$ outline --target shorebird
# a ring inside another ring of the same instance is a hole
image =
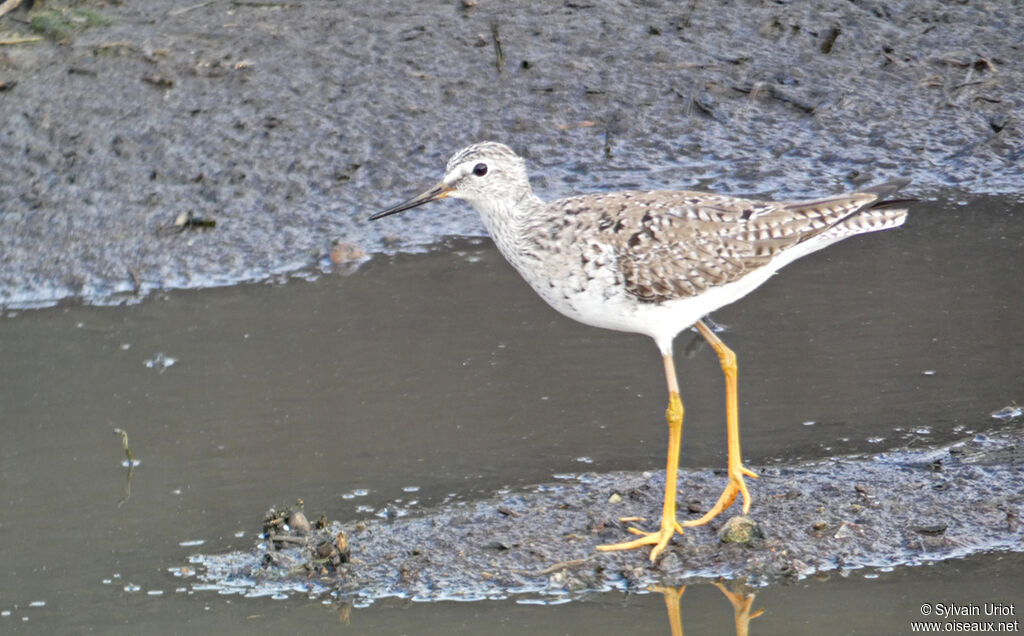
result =
[[[571,319],[593,326],[648,335],[655,341],[663,359],[669,398],[666,415],[669,431],[664,499],[660,527],[652,533],[629,527],[638,539],[597,547],[603,551],[633,549],[651,545],[650,561],[657,559],[677,531],[709,522],[741,496],[743,513],[748,514],[751,501],[744,477],[758,477],[742,464],[739,433],[736,356],[702,320],[706,315],[747,295],[788,263],[853,235],[897,227],[905,221],[909,200],[885,200],[909,182],[900,179],[852,193],[801,202],[760,201],[693,191],[623,191],[574,196],[545,203],[533,193],[523,159],[502,143],[484,142],[460,150],[448,161],[443,179],[424,193],[370,217],[372,221],[443,198],[464,199],[477,210],[501,254],[548,304]],[[718,501],[699,519],[680,522],[676,516],[677,476],[684,410],[676,377],[672,346],[677,333],[694,326],[719,356],[726,384],[727,465],[728,481]]]

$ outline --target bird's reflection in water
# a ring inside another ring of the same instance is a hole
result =
[[[737,636],[748,636],[750,621],[764,613],[763,607],[751,614],[751,608],[756,595],[739,592],[731,591],[724,585],[720,583],[713,583],[725,596],[733,607],[736,633]],[[680,604],[686,585],[678,587],[660,586],[651,586],[649,591],[662,593],[665,601],[672,636],[683,636],[683,629]]]

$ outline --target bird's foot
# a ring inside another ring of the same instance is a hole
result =
[[[745,594],[738,592],[733,592],[729,590],[721,582],[712,582],[712,584],[722,592],[733,606],[738,626],[741,620],[747,622],[763,614],[765,610],[762,608],[751,614],[752,603],[755,599],[755,594]]]
[[[681,522],[680,527],[693,527],[706,524],[732,505],[738,495],[742,495],[743,501],[743,513],[748,514],[751,503],[750,496],[744,480],[744,476],[757,479],[758,475],[738,463],[729,469],[729,481],[725,489],[714,506],[704,515],[699,519]]]
[[[653,563],[664,550],[675,533],[682,533],[683,529],[680,524],[673,519],[662,518],[660,530],[652,532],[643,531],[633,527],[628,528],[629,532],[641,536],[631,541],[597,546],[598,551],[609,551],[630,550],[649,545],[653,545],[650,555],[650,559]],[[622,521],[639,521],[643,518],[633,517],[624,517]]]

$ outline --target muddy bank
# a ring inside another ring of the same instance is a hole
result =
[[[132,301],[158,289],[222,285],[329,267],[333,242],[355,245],[346,255],[416,249],[446,235],[483,233],[476,216],[461,205],[438,206],[427,214],[370,225],[366,217],[438,178],[446,156],[468,142],[489,138],[506,142],[528,158],[538,191],[546,199],[582,191],[658,187],[685,187],[786,196],[820,195],[903,174],[914,179],[912,194],[1006,193],[1024,190],[1020,41],[1024,16],[1010,5],[938,1],[893,3],[826,1],[811,3],[712,2],[556,3],[525,12],[518,5],[494,2],[400,3],[158,2],[139,3],[82,2],[70,14],[47,2],[0,17],[0,199],[0,307],[40,306],[68,297],[103,303]],[[188,214],[217,226],[160,231]]]
[[[580,474],[554,483],[489,499],[438,508],[416,518],[376,519],[324,524],[322,529],[287,531],[279,524],[252,551],[194,557],[200,568],[198,588],[261,596],[296,591],[352,597],[364,602],[393,595],[421,600],[501,598],[518,595],[539,595],[553,601],[570,595],[616,588],[642,590],[653,584],[674,585],[710,578],[742,579],[755,586],[841,570],[918,564],[990,551],[1024,549],[1024,497],[1018,487],[1024,472],[1024,431],[1013,430],[932,449],[897,451],[870,457],[847,457],[760,470],[761,479],[751,487],[756,500],[752,516],[758,528],[748,543],[724,543],[718,538],[724,521],[739,512],[732,510],[710,524],[678,536],[656,565],[646,560],[646,551],[597,553],[594,546],[628,538],[619,516],[636,515],[659,519],[663,475],[644,473]],[[682,520],[700,513],[716,499],[724,478],[710,471],[684,471],[680,477]]]

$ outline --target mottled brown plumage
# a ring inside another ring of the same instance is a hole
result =
[[[523,160],[505,145],[489,142],[463,148],[449,160],[444,180],[433,189],[408,202],[374,216],[378,218],[448,195],[466,200],[476,207],[500,251],[537,293],[554,308],[573,319],[600,327],[651,335],[665,352],[676,334],[706,314],[749,293],[787,263],[847,237],[900,225],[906,217],[906,202],[885,202],[885,198],[907,183],[898,180],[853,193],[802,202],[761,201],[693,191],[627,191],[591,194],[543,202],[532,192]]]
[[[659,530],[620,544],[597,546],[601,550],[620,550],[651,546],[652,562],[683,527],[708,523],[742,494],[745,514],[751,505],[744,479],[757,475],[742,465],[739,438],[736,355],[700,320],[703,316],[750,293],[786,264],[855,234],[898,227],[905,220],[908,201],[885,201],[907,181],[895,181],[849,194],[802,202],[759,201],[691,191],[628,191],[571,197],[545,203],[532,192],[523,161],[504,145],[490,142],[466,147],[450,159],[443,180],[431,190],[370,218],[379,218],[448,196],[468,200],[478,211],[500,251],[529,284],[551,306],[568,317],[593,326],[649,335],[656,341],[663,357],[670,399],[666,414],[670,432],[663,511]],[[719,500],[699,520],[677,521],[675,503],[683,411],[672,354],[672,342],[678,333],[694,324],[719,357],[726,383],[726,414],[728,449],[728,483]]]
[[[895,225],[906,215],[905,209],[886,207],[872,208],[887,194],[898,189],[903,182],[893,182],[875,188],[833,198],[797,203],[766,202],[690,191],[627,191],[563,199],[551,203],[574,226],[572,230],[556,232],[557,239],[592,239],[614,246],[615,262],[626,291],[644,302],[657,302],[696,296],[709,288],[735,281],[754,270],[765,266],[782,251],[827,232],[834,239]]]

